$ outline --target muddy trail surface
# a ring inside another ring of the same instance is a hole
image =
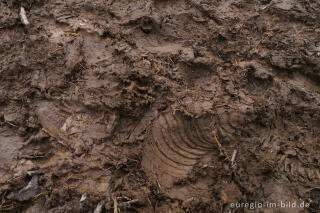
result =
[[[320,5],[318,0],[70,0],[0,0],[0,212],[44,213],[103,212],[176,213],[189,212],[276,212],[291,213],[320,211]],[[289,203],[305,204],[295,208]],[[251,207],[245,204],[262,203]]]

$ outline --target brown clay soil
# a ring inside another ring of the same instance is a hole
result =
[[[175,213],[236,212],[277,212],[290,213],[320,212],[320,2],[316,0],[53,0],[0,0],[0,212],[44,213],[103,212]],[[303,208],[280,207],[268,208],[233,208],[232,203],[285,202],[309,203]],[[30,25],[23,25],[20,16],[20,6],[25,9]]]

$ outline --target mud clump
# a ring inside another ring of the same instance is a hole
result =
[[[315,212],[319,211],[320,153],[319,139],[320,133],[320,47],[319,24],[320,5],[317,1],[277,0],[252,1],[160,0],[120,1],[106,0],[78,1],[0,0],[0,212],[51,212],[117,212],[142,212]],[[302,209],[280,204],[289,203],[306,204]],[[22,23],[20,9],[23,8],[29,24]],[[247,208],[246,204],[263,203],[263,207]],[[266,203],[278,204],[270,209]]]

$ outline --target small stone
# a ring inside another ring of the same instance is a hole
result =
[[[274,66],[284,69],[286,69],[288,67],[286,63],[286,61],[282,56],[278,55],[273,55],[271,58],[270,63]]]
[[[182,50],[181,57],[184,61],[188,62],[192,62],[194,59],[195,58],[193,50],[189,48],[186,48]]]

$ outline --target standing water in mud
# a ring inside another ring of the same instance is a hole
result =
[[[30,213],[91,212],[187,213],[210,212],[278,212],[290,213],[320,212],[320,1],[312,0],[129,0],[25,0],[0,0],[0,212]]]

